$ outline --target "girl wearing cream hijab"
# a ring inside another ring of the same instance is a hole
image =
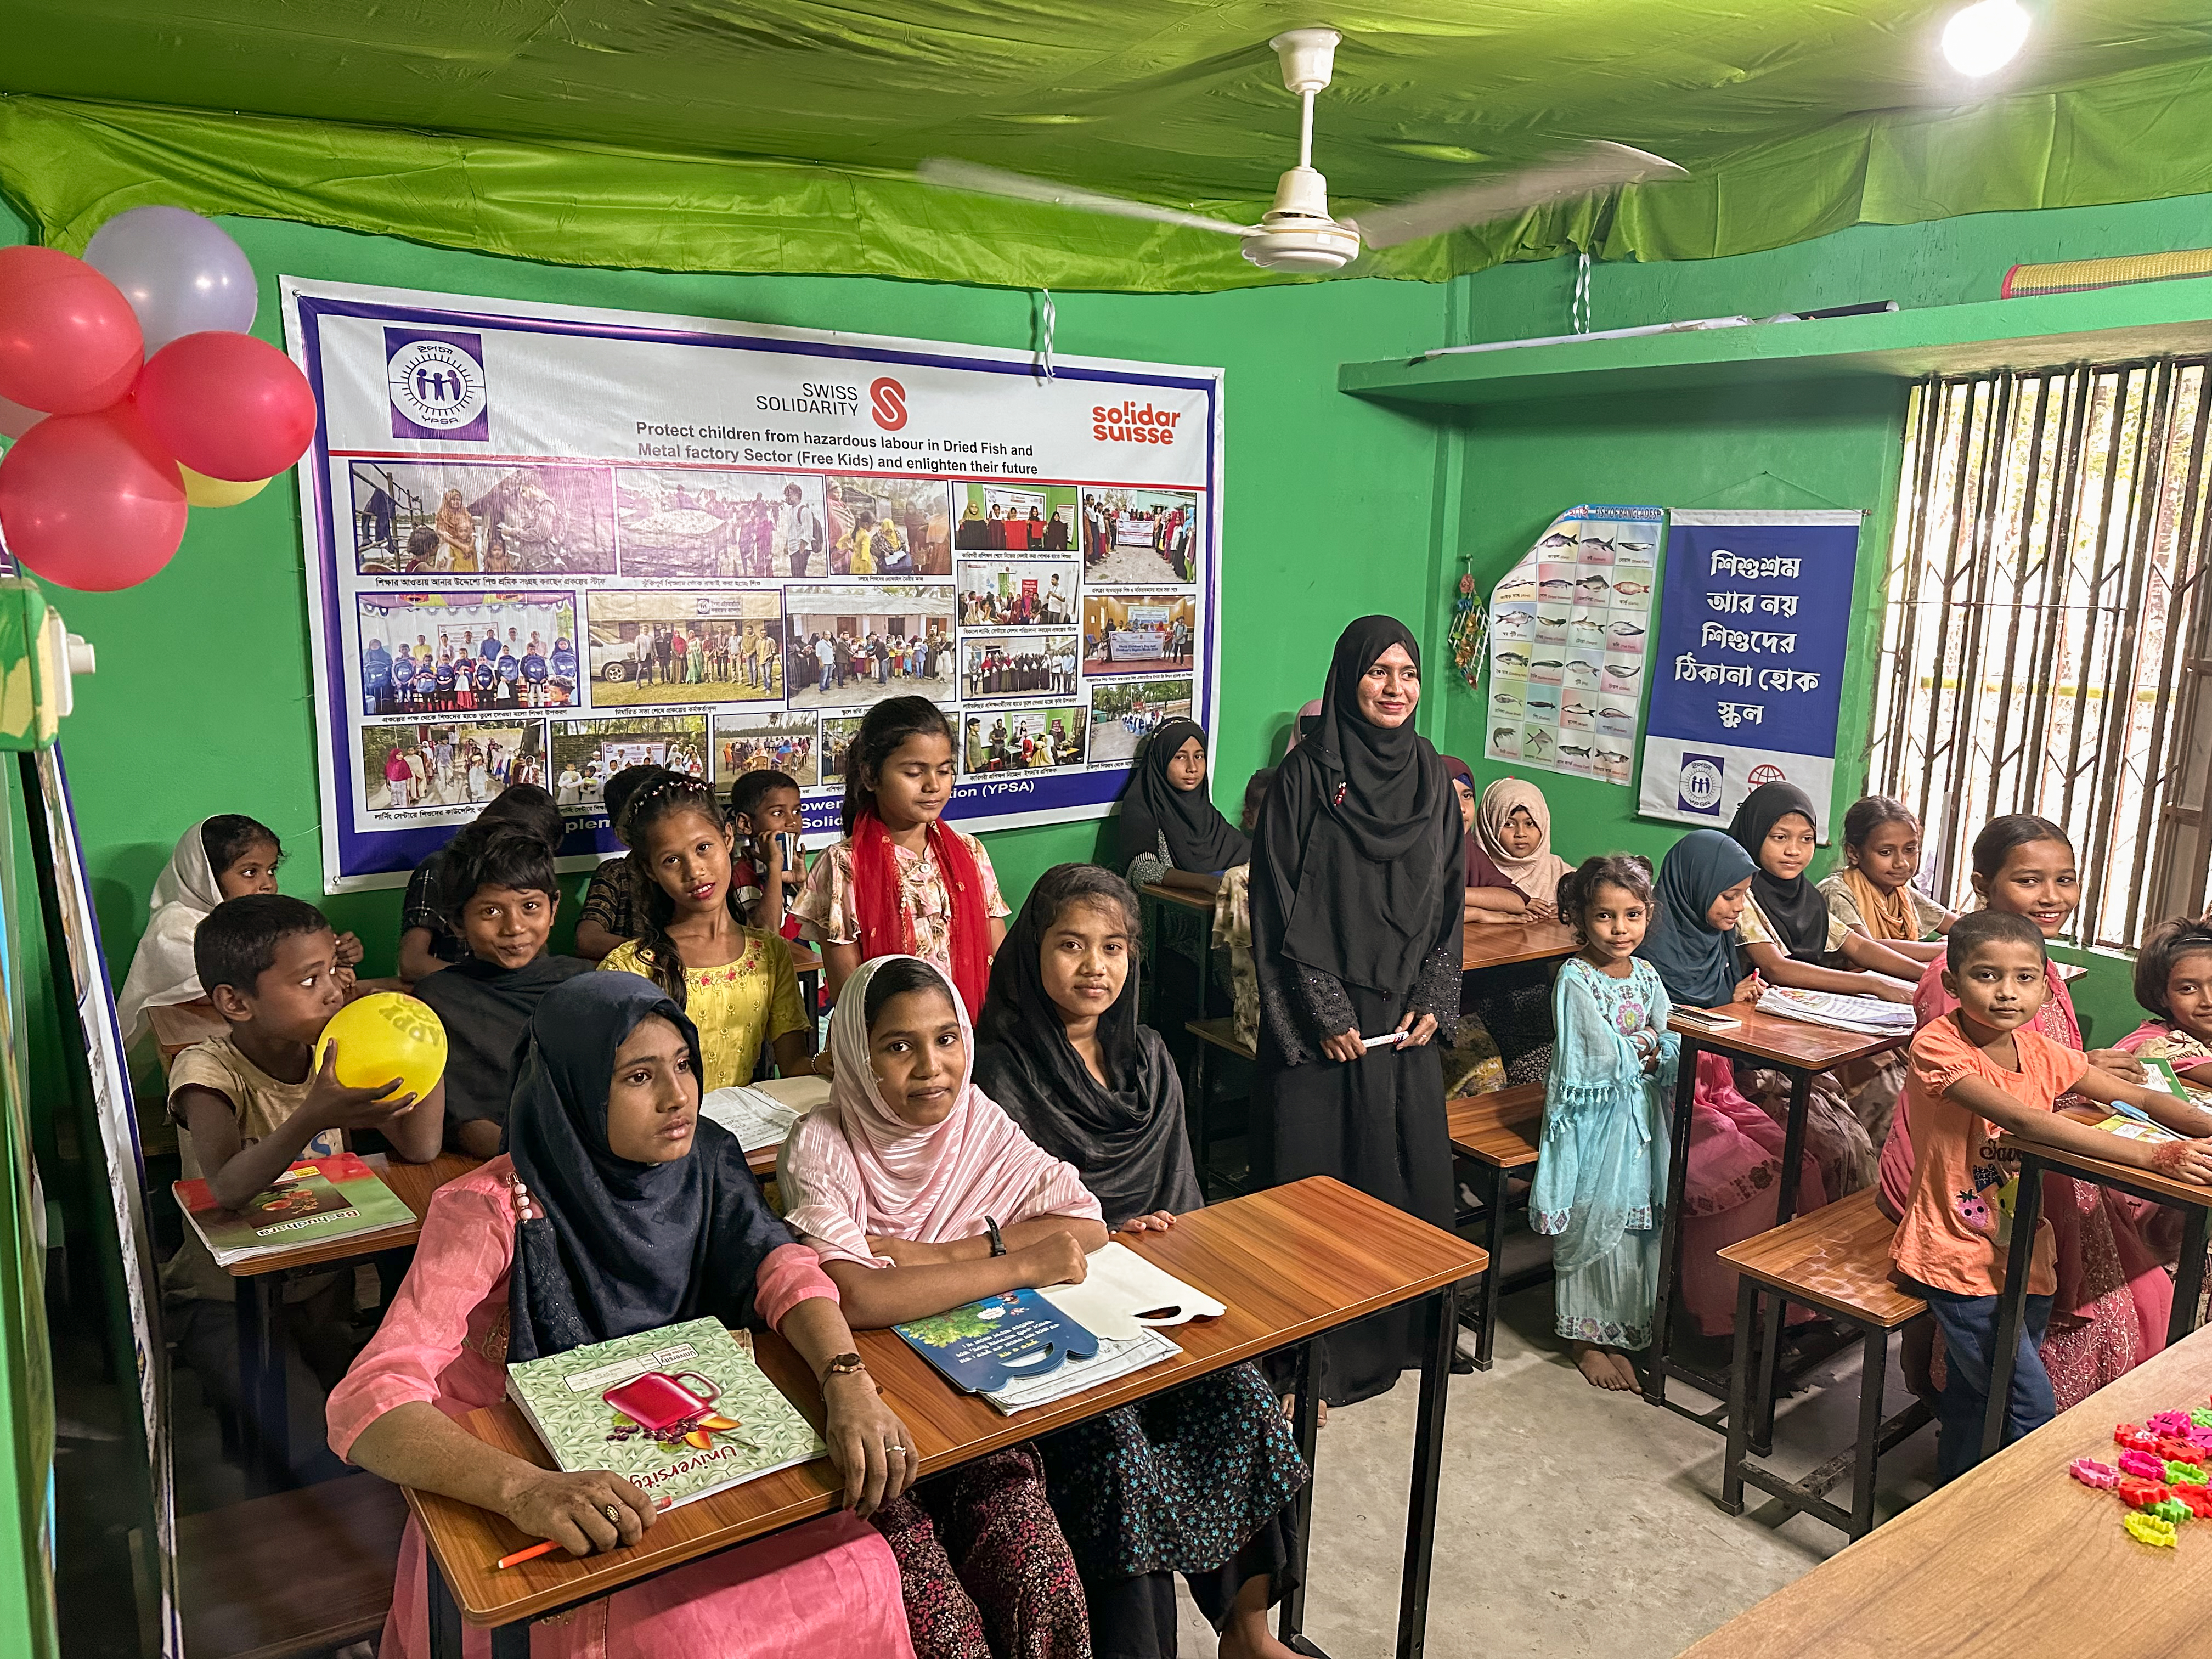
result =
[[[1558,883],[1573,867],[1551,850],[1549,808],[1540,790],[1528,781],[1510,778],[1495,781],[1483,792],[1478,808],[1476,827],[1481,847],[1498,868],[1527,899],[1531,915],[1539,920],[1555,920]]]

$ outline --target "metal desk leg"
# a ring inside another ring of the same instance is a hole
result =
[[[490,1634],[491,1659],[530,1659],[532,1621],[519,1620],[492,1628]]]
[[[1316,1651],[1302,1638],[1309,1543],[1310,1538],[1314,1481],[1311,1477],[1300,1488],[1292,1504],[1292,1536],[1290,1541],[1291,1585],[1279,1607],[1278,1638],[1300,1652]],[[1295,1443],[1310,1471],[1315,1468],[1320,1399],[1322,1339],[1314,1338],[1302,1345],[1299,1352],[1292,1421]]]
[[[460,1613],[434,1553],[426,1543],[424,1550],[430,1659],[464,1659],[464,1642]]]
[[[1194,1042],[1188,1087],[1186,1092],[1186,1131],[1194,1160],[1201,1198],[1210,1198],[1211,1153],[1210,1103],[1206,1094],[1209,1044],[1202,1041]]]
[[[2212,1212],[2203,1206],[2187,1206],[2184,1236],[2175,1278],[2173,1300],[2166,1340],[2170,1346],[2195,1329],[2197,1313],[2204,1280],[2208,1232],[2212,1231]]]
[[[1748,1273],[1739,1273],[1735,1317],[1721,1507],[1728,1515],[1739,1516],[1743,1512],[1743,1468],[1749,1452],[1748,1395],[1753,1348],[1753,1337],[1761,1297],[1759,1285]]]
[[[234,1279],[239,1367],[240,1427],[244,1466],[249,1489],[259,1495],[286,1489],[290,1482],[283,1276],[272,1273]]]
[[[1771,1455],[1781,1348],[1790,1307],[1786,1298],[1778,1298],[1762,1330],[1758,1346],[1759,1366],[1752,1396],[1753,1414],[1752,1448],[1760,1457]],[[1811,1072],[1791,1069],[1792,1087],[1784,1121],[1785,1137],[1775,1225],[1779,1226],[1795,1218],[1812,1077]]]
[[[1138,895],[1140,915],[1140,931],[1146,970],[1140,976],[1139,1023],[1158,1029],[1157,1005],[1158,968],[1164,949],[1161,901],[1139,890]]]
[[[1650,1405],[1665,1406],[1672,1306],[1680,1279],[1681,1237],[1680,1216],[1686,1185],[1687,1150],[1698,1052],[1694,1038],[1685,1035],[1680,1041],[1677,1060],[1678,1075],[1670,1132],[1670,1157],[1667,1197],[1661,1223],[1659,1278],[1654,1310],[1650,1364],[1647,1368],[1644,1396]]]
[[[2042,1207],[2044,1167],[2032,1153],[2022,1151],[2010,1237],[2015,1247],[2008,1249],[2005,1278],[1998,1304],[1996,1330],[1990,1370],[1990,1389],[1978,1462],[2001,1449],[2008,1413],[2009,1389],[2024,1319],[2033,1241]]]
[[[1455,1335],[1454,1287],[1448,1287],[1428,1300],[1426,1342],[1418,1404],[1396,1654],[1398,1659],[1419,1659],[1425,1649],[1429,1588],[1451,1359]]]
[[[1856,1462],[1854,1470],[1851,1538],[1855,1541],[1872,1529],[1875,1521],[1875,1486],[1881,1446],[1889,1332],[1870,1325],[1863,1330],[1863,1362]]]
[[[1492,1370],[1494,1340],[1501,1295],[1503,1273],[1501,1254],[1506,1172],[1502,1165],[1485,1164],[1488,1176],[1484,1199],[1486,1212],[1484,1238],[1488,1261],[1480,1292],[1480,1309],[1474,1365],[1479,1372]]]

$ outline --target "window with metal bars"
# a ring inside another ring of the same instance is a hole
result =
[[[1911,396],[1899,513],[1892,549],[1870,771],[1875,790],[1904,799],[1925,825],[1923,884],[1955,908],[1970,898],[1968,848],[1981,826],[2002,813],[2035,812],[2064,825],[2075,842],[2083,886],[2069,937],[2075,943],[2130,949],[2160,919],[2204,911],[2212,854],[2212,604],[2207,604],[2209,362],[2188,358],[1925,380]]]

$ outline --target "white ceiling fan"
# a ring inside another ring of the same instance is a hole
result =
[[[1306,273],[1339,270],[1366,247],[1388,247],[1523,211],[1532,207],[1633,183],[1685,179],[1684,170],[1659,156],[1624,145],[1592,140],[1552,155],[1525,167],[1440,189],[1353,218],[1329,214],[1325,177],[1310,166],[1315,95],[1331,83],[1338,31],[1316,27],[1288,31],[1268,42],[1279,56],[1285,86],[1302,100],[1298,164],[1281,174],[1273,206],[1256,225],[1240,225],[1206,216],[1081,189],[945,157],[924,161],[916,176],[933,185],[1161,222],[1240,237],[1245,259],[1269,270]]]

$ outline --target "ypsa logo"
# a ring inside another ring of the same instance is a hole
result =
[[[1754,789],[1769,783],[1788,782],[1786,773],[1779,767],[1769,763],[1762,763],[1753,767],[1747,775],[1749,785]]]
[[[907,423],[908,414],[905,388],[897,380],[886,376],[875,380],[869,387],[872,416],[878,427],[886,431],[897,431]]]
[[[1686,752],[1682,755],[1678,785],[1678,810],[1717,817],[1721,805],[1724,757]]]
[[[487,386],[480,333],[386,328],[387,383],[394,437],[471,441],[489,441]]]
[[[1157,409],[1147,401],[1141,405],[1130,401],[1114,407],[1094,406],[1091,411],[1093,422],[1092,434],[1095,441],[1166,445],[1176,441],[1176,427],[1184,411]]]

